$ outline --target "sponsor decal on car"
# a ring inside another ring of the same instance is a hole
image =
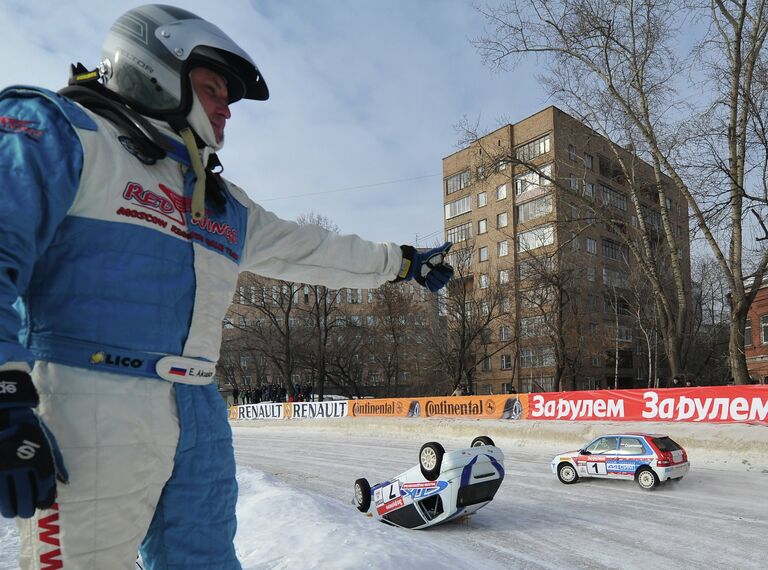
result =
[[[438,494],[448,487],[448,481],[434,481],[436,482],[414,483],[406,483],[402,485],[402,488],[415,500],[424,498],[436,494]],[[425,485],[425,483],[432,483],[432,485]]]
[[[402,489],[429,488],[433,488],[437,487],[438,483],[437,481],[426,481],[422,482],[402,483]]]
[[[397,499],[384,503],[381,505],[377,505],[377,511],[380,516],[404,506],[404,502],[402,497],[398,497]]]

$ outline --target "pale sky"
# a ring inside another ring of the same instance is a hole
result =
[[[455,126],[465,117],[488,132],[503,123],[516,122],[553,103],[537,85],[533,68],[524,66],[516,74],[496,74],[484,67],[469,40],[483,33],[484,22],[469,0],[242,0],[180,0],[174,3],[215,23],[251,55],[267,81],[272,96],[266,102],[242,101],[233,105],[225,149],[220,154],[227,177],[245,189],[254,200],[287,219],[312,211],[328,217],[345,233],[355,233],[372,240],[412,244],[418,235],[422,246],[442,238],[442,158],[458,150]],[[89,69],[97,65],[104,36],[117,16],[142,2],[91,0],[4,0],[0,5],[0,21],[4,22],[0,53],[4,84],[33,84],[56,90],[65,85],[70,62],[82,61]]]

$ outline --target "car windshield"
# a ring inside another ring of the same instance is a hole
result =
[[[670,452],[679,450],[682,448],[674,441],[668,437],[662,437],[658,438],[654,438],[654,443],[660,451],[665,452]]]

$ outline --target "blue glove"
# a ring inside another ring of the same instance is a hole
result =
[[[31,518],[36,509],[46,509],[52,506],[56,498],[56,479],[66,484],[68,477],[57,443],[52,434],[32,410],[40,401],[29,374],[18,371],[0,371],[0,514],[4,517]]]
[[[448,252],[452,246],[452,242],[447,242],[440,247],[425,251],[418,250],[409,245],[402,245],[403,262],[399,273],[395,281],[414,279],[421,285],[428,288],[431,292],[436,292],[445,286],[452,277],[454,272],[452,267],[445,260]]]

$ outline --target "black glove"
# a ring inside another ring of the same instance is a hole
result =
[[[36,509],[46,509],[52,506],[56,498],[56,479],[66,484],[68,477],[57,443],[53,435],[31,409],[39,404],[39,397],[30,377],[27,373],[19,371],[0,371],[0,514],[4,517],[31,518]]]
[[[401,245],[403,260],[400,273],[394,281],[414,279],[421,285],[428,288],[431,292],[436,292],[446,285],[453,275],[453,268],[445,260],[448,252],[452,246],[452,242],[447,242],[440,247],[425,251],[420,251],[409,245]]]

